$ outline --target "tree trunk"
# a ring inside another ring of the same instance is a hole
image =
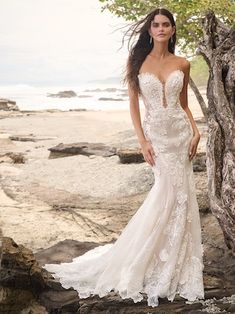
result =
[[[200,106],[204,116],[207,122],[208,118],[208,112],[206,104],[198,88],[195,83],[191,77],[189,77],[189,84],[196,97],[198,102]]]
[[[235,29],[230,29],[219,21],[215,16],[213,12],[209,12],[203,20],[203,30],[204,34],[203,39],[199,46],[199,52],[205,59],[209,67],[209,78],[207,87],[208,107],[208,123],[207,160],[208,186],[211,212],[216,216],[223,231],[226,245],[235,254],[235,103]]]

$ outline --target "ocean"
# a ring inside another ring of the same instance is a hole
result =
[[[76,109],[99,110],[122,110],[128,108],[128,100],[127,89],[119,84],[107,84],[95,83],[93,84],[86,84],[78,86],[46,86],[41,87],[28,85],[24,84],[0,86],[0,98],[6,98],[15,101],[20,110],[34,110],[57,109],[63,110]],[[48,94],[56,94],[63,91],[73,91],[78,95],[70,98],[49,97]]]
[[[95,83],[84,84],[79,86],[45,86],[41,87],[37,86],[32,86],[24,84],[0,86],[0,98],[6,98],[15,101],[20,110],[35,110],[58,109],[64,111],[72,109],[101,110],[107,111],[118,110],[125,110],[129,108],[129,102],[127,88],[119,83]],[[203,117],[201,109],[191,89],[189,88],[188,98],[189,102],[189,106],[195,118]],[[48,94],[56,94],[63,91],[72,91],[76,93],[76,97],[67,98],[49,97]],[[202,88],[201,92],[206,101],[206,90]],[[144,109],[144,105],[140,97],[140,107]]]

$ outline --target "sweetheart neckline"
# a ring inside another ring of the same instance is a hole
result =
[[[138,77],[142,75],[149,75],[155,78],[161,85],[165,85],[168,81],[168,80],[171,76],[172,74],[176,72],[181,72],[184,76],[184,72],[182,70],[178,69],[174,70],[171,72],[170,73],[167,77],[165,82],[162,82],[159,78],[158,76],[153,73],[146,71],[148,72],[140,72],[138,75]]]

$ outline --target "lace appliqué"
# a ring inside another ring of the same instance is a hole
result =
[[[152,168],[155,178],[155,182],[145,200],[124,229],[114,244],[101,246],[90,251],[68,263],[46,265],[46,269],[53,272],[65,288],[73,287],[82,299],[96,294],[102,297],[108,294],[112,290],[119,293],[122,298],[132,298],[135,303],[143,299],[142,293],[146,293],[148,305],[153,307],[157,306],[159,297],[166,297],[172,301],[177,293],[181,296],[191,301],[204,297],[203,278],[203,246],[201,242],[200,215],[196,197],[192,165],[188,155],[188,150],[192,135],[192,129],[186,114],[179,104],[179,95],[183,85],[183,71],[176,70],[172,72],[165,83],[165,95],[168,106],[163,107],[162,92],[163,85],[153,74],[143,74],[138,77],[146,109],[143,127],[146,137],[152,144],[155,154],[155,164]]]

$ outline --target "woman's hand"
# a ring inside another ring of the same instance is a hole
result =
[[[200,134],[196,134],[192,137],[189,147],[189,157],[190,161],[193,159],[196,154],[197,148],[200,138]]]
[[[156,165],[155,164],[155,159],[154,161],[155,153],[151,144],[150,141],[145,140],[142,144],[141,142],[141,150],[145,160],[147,162],[152,166]]]

